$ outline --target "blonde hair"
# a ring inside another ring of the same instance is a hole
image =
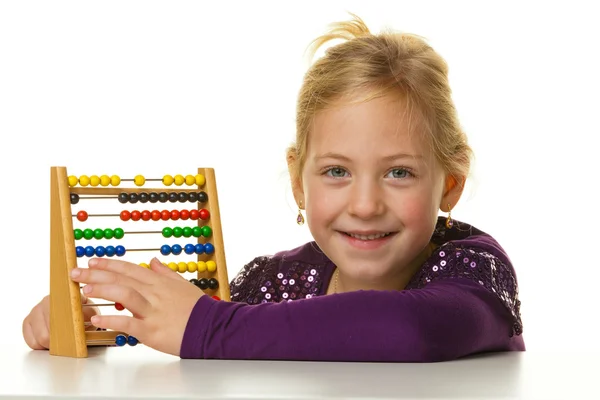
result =
[[[422,37],[413,34],[388,31],[373,35],[360,18],[352,14],[354,20],[335,23],[329,32],[315,39],[309,47],[313,56],[322,45],[331,40],[340,39],[345,41],[327,49],[324,56],[317,60],[306,73],[298,96],[296,116],[296,140],[287,150],[290,175],[299,179],[306,159],[308,139],[313,120],[318,113],[337,104],[344,98],[351,98],[359,93],[368,93],[364,100],[391,93],[401,95],[406,100],[410,110],[417,112],[417,120],[421,122],[424,137],[444,171],[454,177],[457,183],[464,184],[461,180],[469,174],[472,152],[465,134],[461,128],[451,96],[451,90],[448,80],[448,68],[445,60],[428,45]]]

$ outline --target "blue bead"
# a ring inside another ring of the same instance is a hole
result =
[[[102,257],[104,256],[106,252],[104,247],[102,246],[98,246],[95,250],[95,255],[98,257]]]
[[[85,251],[83,247],[81,246],[77,246],[76,249],[76,253],[77,257],[83,257],[85,255]]]
[[[160,250],[162,255],[169,255],[171,252],[171,248],[170,246],[165,244],[166,245],[161,246],[161,248]]]
[[[204,246],[204,247],[206,254],[210,254],[214,253],[214,246],[210,243],[206,243]]]
[[[205,248],[203,244],[199,243],[195,245],[195,253],[198,254],[203,254],[205,250]]]
[[[115,339],[115,344],[118,346],[124,346],[127,342],[127,338],[123,335],[117,335]]]
[[[186,244],[184,249],[185,253],[189,255],[189,254],[193,254],[195,252],[195,248],[194,244]]]
[[[130,346],[134,346],[139,343],[138,342],[137,338],[136,338],[133,336],[129,336],[127,340],[127,341]]]
[[[85,255],[88,257],[93,257],[95,253],[95,250],[93,246],[89,246],[85,247]]]
[[[182,247],[180,245],[176,244],[172,246],[172,252],[174,255],[178,255],[181,254],[182,250]]]
[[[116,255],[119,256],[119,257],[124,255],[126,251],[124,247],[125,246],[119,245],[115,247]]]
[[[111,257],[112,257],[116,254],[116,250],[114,246],[107,246],[105,250],[106,250],[106,256]]]

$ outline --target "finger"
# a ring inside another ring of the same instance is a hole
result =
[[[91,258],[88,263],[89,269],[102,270],[108,271],[132,278],[139,281],[150,284],[156,282],[156,276],[148,269],[136,264],[120,260],[100,258]]]
[[[83,307],[83,311],[84,321],[89,321],[92,316],[100,313],[99,307],[94,307],[90,306],[88,307]],[[94,303],[87,298],[87,297],[82,294],[81,297],[82,304],[92,304]]]
[[[144,283],[142,283],[128,276],[125,276],[115,272],[88,268],[74,268],[71,272],[71,278],[76,282],[88,284],[111,284],[130,287],[138,287]]]
[[[144,333],[143,325],[142,321],[130,316],[114,315],[93,316],[91,321],[93,325],[99,328],[117,331],[126,333],[140,339],[139,335]]]
[[[26,343],[31,349],[36,350],[43,350],[48,348],[43,346],[36,340],[30,321],[27,317],[23,323],[22,329],[23,331],[23,336]]]
[[[99,298],[119,303],[132,313],[142,317],[146,317],[151,307],[150,302],[138,291],[132,288],[124,286],[119,286],[111,284],[90,284],[85,286],[83,290],[86,296],[94,298]]]
[[[153,258],[150,263],[150,267],[152,271],[156,272],[161,275],[164,276],[175,279],[181,279],[186,280],[181,275],[174,271],[170,268],[161,263],[157,258]]]

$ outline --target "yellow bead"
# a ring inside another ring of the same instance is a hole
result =
[[[174,180],[174,178],[170,175],[165,175],[163,178],[163,184],[167,186],[169,186],[173,184]]]
[[[205,183],[205,177],[201,174],[197,174],[195,177],[195,182],[199,187],[203,187]]]
[[[174,177],[174,181],[175,185],[180,186],[184,183],[185,180],[183,176],[181,175],[177,175]]]
[[[145,178],[142,175],[138,175],[134,177],[134,182],[136,186],[143,186],[145,182]]]
[[[119,185],[121,181],[120,177],[116,175],[112,175],[110,179],[111,179],[111,185],[113,186],[117,186]]]
[[[171,263],[168,263],[168,266],[171,270],[176,271],[178,270],[178,266],[177,263],[173,262],[169,262]]]
[[[195,177],[192,175],[187,175],[185,178],[185,184],[189,186],[194,185],[195,183]]]
[[[78,180],[76,176],[71,175],[71,176],[68,177],[68,183],[70,187],[73,187],[77,185],[78,184]]]
[[[105,186],[104,187],[108,186],[111,182],[111,180],[109,176],[107,175],[102,175],[100,178],[100,182],[101,186]]]
[[[97,176],[96,175],[92,175],[90,178],[90,185],[94,187],[98,186],[100,183],[100,178]]]
[[[143,267],[148,269],[150,268],[149,264],[145,263],[140,263],[139,265]]]
[[[216,271],[216,263],[213,261],[211,260],[206,262],[207,269],[209,272],[213,272]]]
[[[188,272],[196,272],[198,268],[198,264],[197,263],[192,261],[193,262],[188,262],[187,267]]]
[[[187,263],[185,262],[179,262],[178,265],[178,272],[183,273],[185,273],[187,270]]]
[[[205,262],[204,261],[200,261],[196,264],[198,264],[197,271],[200,272],[205,272],[207,270],[207,266]]]
[[[79,182],[81,186],[88,186],[90,182],[90,178],[86,175],[83,175],[79,177]]]

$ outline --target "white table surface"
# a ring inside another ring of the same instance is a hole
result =
[[[390,399],[487,399],[600,399],[600,367],[597,363],[600,354],[568,353],[499,353],[450,362],[425,364],[341,363],[207,360],[186,360],[156,352],[144,346],[116,348],[90,348],[90,356],[85,359],[74,359],[52,356],[46,351],[31,351],[20,345],[9,346],[5,344],[0,351],[0,398],[30,399],[43,397],[61,399],[167,398],[172,399]]]

